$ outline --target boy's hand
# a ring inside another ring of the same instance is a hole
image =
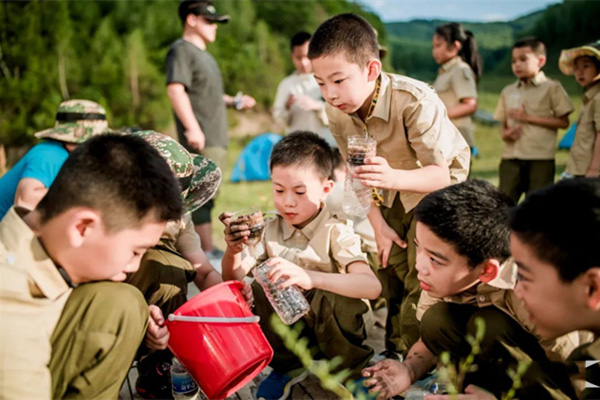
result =
[[[218,218],[225,226],[224,232],[225,236],[225,240],[229,249],[235,254],[239,253],[243,250],[243,246],[247,241],[250,234],[249,226],[245,224],[238,224],[230,225],[232,214],[227,212],[223,212]]]
[[[148,348],[155,350],[162,350],[166,349],[170,336],[168,329],[164,324],[165,320],[161,309],[155,305],[149,305],[149,321],[147,330],[145,335],[144,342]]]
[[[387,268],[389,257],[393,244],[395,243],[402,248],[406,248],[407,245],[398,235],[387,223],[383,223],[378,231],[377,230],[375,236],[378,252],[378,257],[380,264],[381,268]]]
[[[314,287],[314,283],[310,274],[310,271],[306,270],[291,262],[280,257],[274,257],[267,260],[267,265],[271,266],[272,268],[268,275],[271,282],[276,282],[281,279],[285,280],[279,285],[280,290],[290,286],[295,285],[303,289],[308,290],[312,289]]]
[[[529,122],[529,116],[526,111],[524,105],[522,105],[521,108],[512,108],[508,110],[508,114],[509,118],[513,119],[513,120],[526,123]]]
[[[244,110],[253,108],[256,104],[256,102],[254,98],[248,95],[243,95],[241,98],[241,105],[239,109]]]
[[[455,395],[429,395],[424,398],[427,400],[484,400],[496,400],[495,396],[485,390],[473,385],[469,385],[465,390],[465,394]]]
[[[407,366],[396,360],[387,359],[377,363],[373,366],[362,370],[362,374],[366,378],[363,385],[370,388],[369,393],[377,394],[377,399],[383,400],[398,395],[408,389],[412,383],[411,374]]]
[[[522,127],[521,125],[517,125],[515,126],[510,128],[506,128],[502,130],[502,137],[503,141],[508,142],[512,142],[517,140],[520,138],[522,131]]]
[[[600,177],[600,172],[598,168],[589,168],[585,175],[586,178],[596,178]]]
[[[189,130],[185,130],[184,134],[190,147],[191,147],[199,151],[203,150],[205,146],[205,138],[204,134],[199,127]]]
[[[241,291],[249,307],[253,307],[254,303],[254,301],[252,289],[250,285],[245,281],[243,281],[244,286]]]
[[[394,190],[397,180],[396,173],[397,171],[389,166],[388,162],[382,157],[375,156],[377,157],[369,157],[365,158],[365,164],[356,168],[355,171],[355,177],[359,179],[362,184],[369,187],[374,187],[384,189],[389,189]]]

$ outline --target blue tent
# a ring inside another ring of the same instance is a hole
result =
[[[577,129],[577,123],[573,123],[569,129],[560,141],[558,145],[558,149],[567,149],[567,150],[571,148],[575,137],[576,127]]]
[[[234,167],[230,178],[231,182],[270,180],[269,164],[269,160],[273,146],[281,140],[282,136],[274,133],[266,133],[258,136],[250,141],[245,147],[238,158]]]

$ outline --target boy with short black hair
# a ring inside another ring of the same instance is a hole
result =
[[[523,302],[542,339],[551,339],[570,332],[580,330],[591,331],[595,337],[594,341],[575,350],[569,357],[570,361],[600,360],[600,342],[598,338],[600,331],[600,253],[597,248],[600,241],[600,179],[575,178],[561,181],[554,185],[533,193],[511,212],[510,218],[511,236],[511,251],[517,265],[519,277],[515,292]],[[566,202],[577,205],[567,213],[556,213],[555,209],[562,207]],[[600,391],[596,389],[584,392],[583,398],[600,398]],[[595,379],[584,379],[597,386],[598,380],[597,374]],[[582,365],[582,376],[586,366]]]
[[[309,55],[322,95],[328,104],[326,108],[332,133],[342,154],[346,159],[348,137],[355,135],[370,136],[377,141],[377,157],[365,158],[365,165],[355,168],[356,177],[366,186],[383,189],[382,207],[371,207],[368,217],[374,230],[381,267],[377,274],[383,285],[383,297],[387,300],[388,312],[386,323],[386,351],[381,356],[398,358],[398,353],[405,354],[419,337],[419,328],[415,313],[420,291],[415,265],[413,209],[427,193],[466,179],[468,174],[470,155],[469,147],[449,118],[444,105],[428,84],[406,77],[382,72],[377,37],[371,25],[361,17],[353,14],[341,14],[328,19],[314,33],[309,46]]]
[[[17,207],[11,208],[0,224],[0,316],[3,328],[0,340],[0,398],[61,398],[75,396],[83,398],[116,397],[148,325],[148,308],[140,292],[130,285],[114,282],[95,282],[107,280],[122,281],[126,273],[136,271],[143,253],[158,241],[167,221],[181,217],[182,207],[179,186],[169,167],[156,150],[142,139],[117,135],[102,135],[91,139],[70,154],[52,185],[35,210],[30,212]]]
[[[299,130],[312,131],[323,137],[331,143],[333,139],[329,130],[327,118],[325,111],[325,103],[322,98],[317,84],[313,77],[311,63],[307,56],[311,33],[302,31],[295,34],[290,41],[291,59],[295,69],[293,73],[285,78],[279,83],[273,106],[273,118],[287,133]]]
[[[502,139],[505,143],[499,170],[500,180],[499,187],[510,196],[513,201],[518,202],[522,194],[527,194],[554,182],[556,139],[558,128],[566,129],[569,125],[568,117],[574,108],[565,90],[558,81],[549,79],[541,70],[546,62],[546,50],[542,41],[533,37],[519,40],[512,46],[512,70],[518,81],[503,88],[493,117],[502,123]]]
[[[423,291],[417,309],[417,316],[421,323],[421,336],[402,363],[392,360],[386,360],[364,370],[364,375],[370,377],[365,383],[384,398],[400,394],[434,367],[438,357],[447,350],[455,362],[468,356],[472,349],[465,337],[476,334],[476,318],[482,318],[485,324],[485,334],[480,344],[480,351],[475,360],[477,371],[467,374],[466,382],[476,384],[492,392],[499,398],[512,387],[512,381],[506,373],[507,369],[523,359],[534,362],[523,378],[523,386],[518,393],[524,398],[566,398],[575,394],[563,366],[550,361],[563,361],[577,344],[577,336],[560,338],[550,343],[539,342],[534,328],[525,309],[513,292],[516,268],[510,259],[509,238],[510,233],[507,222],[507,211],[514,203],[503,193],[486,181],[470,180],[434,192],[425,197],[416,208],[415,215],[417,222],[416,243],[418,247],[416,267]]]
[[[226,227],[225,232],[228,245],[222,263],[224,279],[242,279],[256,265],[266,260],[272,268],[269,278],[274,282],[283,279],[282,288],[295,285],[304,290],[311,309],[303,319],[305,326],[302,336],[310,338],[309,347],[315,347],[328,359],[338,356],[342,359],[339,369],[350,368],[356,378],[373,355],[373,350],[364,343],[366,332],[364,317],[369,308],[362,299],[375,299],[381,293],[381,285],[369,267],[360,247],[360,239],[351,228],[330,214],[323,202],[331,188],[332,159],[330,146],[316,134],[308,132],[294,132],[284,137],[273,149],[270,162],[274,201],[278,214],[275,218],[267,220],[263,236],[265,252],[256,259],[250,258],[242,259],[241,250],[250,232],[248,225],[229,225],[231,214],[225,213],[220,217]],[[276,353],[270,365],[274,370],[258,387],[256,398],[275,399],[286,398],[292,385],[305,377],[300,361],[284,346],[282,340],[271,328],[270,320],[273,310],[259,284],[255,282],[253,286],[256,313],[261,317],[261,327]]]
[[[583,98],[583,105],[578,122],[574,140],[569,154],[569,158],[565,172],[566,176],[600,177],[600,40],[575,48],[562,51],[558,66],[565,75],[574,75],[578,83],[586,89]]]

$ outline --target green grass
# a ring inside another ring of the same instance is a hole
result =
[[[223,238],[223,227],[216,217],[223,211],[233,211],[250,206],[259,206],[264,210],[274,209],[272,198],[270,182],[253,182],[231,183],[229,179],[234,165],[241,151],[251,138],[232,138],[223,180],[218,198],[213,213],[213,235],[216,245],[223,248],[225,244]],[[479,149],[479,157],[474,159],[472,164],[471,177],[481,178],[498,185],[498,168],[500,161],[503,144],[498,126],[487,126],[475,122],[475,136],[476,144]],[[501,88],[515,78],[500,78],[495,82],[491,82],[480,88],[479,99],[479,108],[492,113],[495,109]],[[557,179],[564,169],[568,156],[568,151],[558,151],[556,155],[557,167]],[[576,107],[570,118],[571,123],[575,121],[581,108],[581,99],[578,94],[570,97]],[[558,141],[564,134],[565,130],[559,130]]]

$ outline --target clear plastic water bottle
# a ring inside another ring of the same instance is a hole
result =
[[[271,282],[267,276],[272,267],[267,264],[267,260],[254,268],[254,277],[261,285],[267,298],[280,318],[285,324],[290,325],[302,318],[310,309],[310,305],[302,293],[300,289],[295,286],[290,286],[282,290],[277,287],[283,280],[281,279],[276,282]]]
[[[170,370],[172,387],[172,393],[175,400],[197,400],[199,396],[199,390],[197,385],[185,368],[184,368],[176,357],[173,357]]]
[[[348,173],[345,180],[344,187],[343,210],[348,216],[363,218],[368,214],[372,203],[372,189],[363,185],[360,181],[352,177],[355,168],[364,164],[367,157],[372,157],[376,155],[376,140],[367,136],[352,136],[348,138],[347,155]]]
[[[343,210],[348,216],[360,218],[366,217],[371,207],[372,201],[372,189],[363,185],[357,180],[352,177],[351,174],[347,174],[344,183],[344,194],[342,206]]]

